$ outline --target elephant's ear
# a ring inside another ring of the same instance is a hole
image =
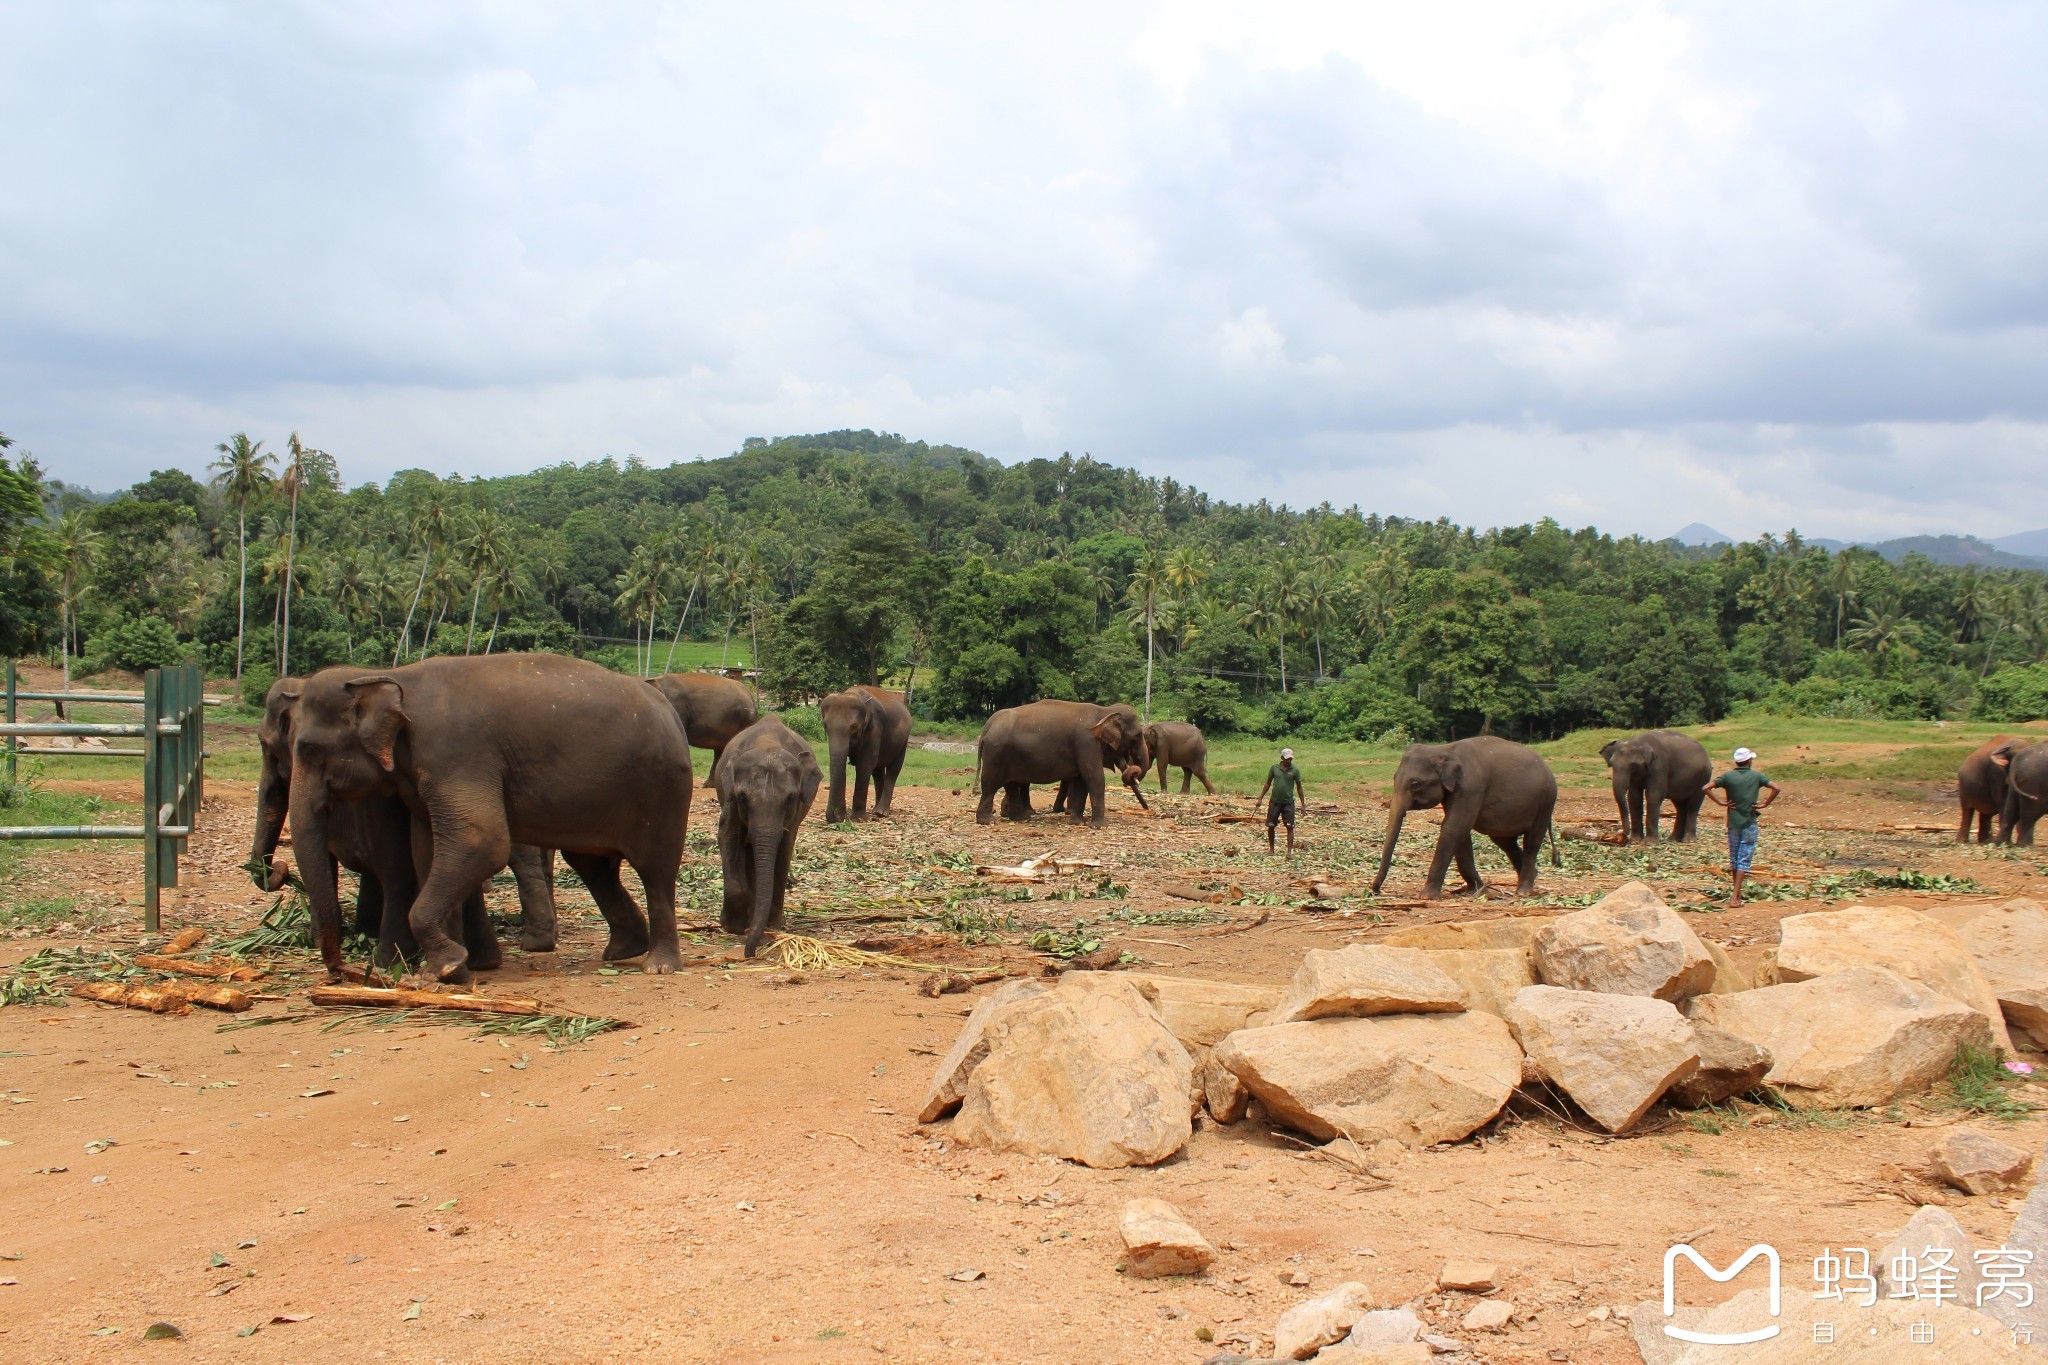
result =
[[[1613,762],[1613,753],[1622,741],[1614,740],[1603,745],[1599,752],[1601,756],[1611,768]]]
[[[1463,762],[1460,758],[1453,756],[1445,759],[1440,769],[1440,783],[1446,796],[1456,792],[1462,783],[1465,775]]]
[[[1120,753],[1129,745],[1124,733],[1124,722],[1120,716],[1111,713],[1089,728],[1091,735],[1107,750]]]
[[[344,685],[350,691],[355,703],[357,733],[365,748],[386,772],[393,771],[393,749],[401,727],[410,722],[402,708],[403,698],[401,684],[389,675],[377,675],[347,681]]]

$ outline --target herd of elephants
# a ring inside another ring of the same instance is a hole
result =
[[[509,864],[519,883],[525,950],[554,948],[553,855],[558,851],[586,884],[610,928],[605,961],[641,958],[651,974],[680,968],[675,899],[693,789],[691,746],[711,750],[723,879],[722,928],[743,938],[748,957],[781,922],[793,848],[825,777],[809,743],[774,714],[760,715],[749,688],[722,675],[686,673],[641,680],[589,662],[540,653],[430,659],[384,671],[342,666],[274,683],[266,699],[252,874],[276,891],[290,871],[275,853],[288,819],[317,944],[330,975],[343,969],[338,867],[358,874],[357,931],[376,937],[375,963],[417,962],[424,973],[452,983],[500,965],[502,955],[481,888]],[[1030,819],[1033,784],[1059,784],[1055,809],[1102,826],[1110,771],[1143,801],[1139,780],[1156,764],[1162,791],[1171,766],[1212,792],[1201,730],[1179,722],[1145,723],[1131,706],[1044,700],[996,712],[983,728],[977,754],[978,822],[992,821],[998,792],[1005,819]],[[1385,881],[1406,813],[1438,806],[1445,812],[1423,894],[1439,897],[1453,860],[1470,891],[1483,885],[1473,857],[1474,832],[1493,840],[1516,870],[1518,894],[1531,895],[1559,791],[1549,765],[1530,748],[1492,735],[1409,747],[1398,765],[1375,893]],[[869,816],[888,816],[913,723],[902,693],[859,685],[819,701],[830,769],[826,822]],[[1663,729],[1605,745],[1619,817],[1628,837],[1658,839],[1664,805],[1674,807],[1673,839],[1693,839],[1712,761],[1696,739]],[[1997,737],[1972,754],[1959,772],[1962,840],[1975,818],[1979,837],[2028,843],[2048,803],[2048,744]],[[645,915],[621,884],[620,864],[630,864],[644,887]]]

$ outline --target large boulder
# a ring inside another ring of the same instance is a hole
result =
[[[1762,1084],[1772,1062],[1768,1051],[1723,1029],[1694,1020],[1691,1024],[1699,1057],[1699,1068],[1673,1086],[1667,1095],[1675,1104],[1690,1108],[1703,1108],[1749,1092]]]
[[[1926,985],[1985,1014],[1996,1046],[2009,1053],[2011,1046],[1998,999],[1956,930],[1913,908],[1869,905],[1790,916],[1780,922],[1780,942],[1775,956],[1780,983],[1801,982],[1855,967],[1879,967]]]
[[[1925,1205],[1916,1211],[1890,1243],[1873,1255],[1870,1273],[1877,1279],[1880,1297],[1930,1297],[1938,1276],[1952,1289],[1954,1302],[1974,1308],[1982,1276],[1974,1256],[1977,1249],[1973,1238],[1946,1209]]]
[[[2048,1051],[2048,909],[2031,899],[2016,899],[1995,905],[1940,907],[1924,912],[1955,930],[1998,1000],[2011,1036],[2033,1049]]]
[[[2030,1253],[2031,1257],[2026,1274],[2030,1282],[2039,1288],[2043,1265],[2048,1267],[2048,1178],[2037,1181],[2000,1245],[2006,1249]],[[1984,1312],[2009,1325],[2030,1324],[2038,1331],[2043,1322],[2042,1303],[2022,1304],[2011,1293],[1994,1298],[1987,1298],[1982,1307]]]
[[[1535,915],[1410,926],[1391,932],[1379,941],[1385,946],[1430,949],[1490,950],[1504,949],[1529,950],[1537,934],[1556,920],[1557,916]]]
[[[954,1044],[940,1063],[918,1113],[919,1123],[934,1123],[957,1109],[965,1095],[968,1078],[988,1053],[986,1027],[989,1017],[1000,1008],[1015,1001],[1048,992],[1052,986],[1039,981],[1020,979],[1007,982],[976,1002]]]
[[[1121,974],[1146,990],[1170,1030],[1187,1048],[1212,1047],[1231,1032],[1262,1022],[1281,996],[1280,988],[1269,985],[1250,985],[1206,979],[1134,972]]]
[[[1304,1360],[1314,1356],[1319,1349],[1343,1340],[1357,1322],[1374,1308],[1374,1298],[1367,1285],[1351,1280],[1287,1310],[1277,1320],[1274,1332],[1274,1357],[1283,1360]]]
[[[1946,1183],[1973,1196],[2001,1193],[2021,1187],[2034,1164],[2034,1155],[1973,1128],[1954,1128],[1946,1131],[1930,1152],[1929,1165],[1931,1172]]]
[[[1275,1121],[1324,1141],[1342,1134],[1362,1143],[1386,1139],[1421,1145],[1461,1139],[1496,1116],[1520,1081],[1522,1054],[1503,1019],[1481,1012],[1313,1020],[1248,1029],[1229,1036],[1215,1050],[1215,1058],[1237,1075]]]
[[[1071,1159],[1098,1169],[1153,1164],[1180,1150],[1191,1136],[1194,1101],[1194,1062],[1137,983],[1111,973],[1069,973],[1052,990],[1014,1000],[990,1012],[983,1026],[987,1055],[969,1074],[953,1135],[965,1144]]]
[[[1928,1087],[1947,1072],[1961,1044],[1990,1048],[1992,1037],[1985,1015],[1926,986],[1880,968],[1862,967],[1806,981],[1765,987],[1733,994],[1699,996],[1689,1008],[1695,1021],[1723,1029],[1764,1049],[1773,1060],[1765,1079],[1793,1104],[1814,1107],[1870,1107]]]
[[[1465,992],[1420,949],[1356,944],[1333,950],[1309,950],[1269,1019],[1272,1024],[1331,1017],[1361,1017],[1386,1014],[1457,1012],[1466,1009]]]
[[[1638,1341],[1684,1346],[1675,1357],[1665,1356],[1662,1344],[1643,1350],[1644,1359],[1681,1365],[1806,1365],[1837,1360],[1863,1365],[1987,1365],[1997,1362],[2041,1361],[2037,1346],[2015,1345],[2012,1334],[1983,1314],[1956,1303],[1880,1298],[1867,1308],[1861,1301],[1820,1300],[1792,1283],[1792,1268],[1787,1266],[1777,1317],[1771,1315],[1767,1288],[1750,1288],[1698,1314],[1682,1309],[1671,1319],[1663,1318],[1661,1300],[1652,1300],[1637,1309],[1630,1323]],[[1660,1335],[1663,1322],[1689,1322],[1691,1330],[1719,1335],[1740,1334],[1775,1324],[1778,1333],[1764,1340],[1742,1344],[1709,1343],[1685,1345]],[[1912,1339],[1916,1323],[1931,1335],[1931,1342]],[[1817,1335],[1825,1323],[1826,1338]]]
[[[1533,955],[1527,948],[1472,949],[1468,948],[1422,949],[1434,965],[1457,984],[1464,993],[1467,1007],[1502,1016],[1518,991],[1536,983]]]
[[[1712,987],[1716,970],[1712,956],[1697,935],[1644,882],[1627,882],[1587,909],[1561,917],[1536,935],[1534,949],[1537,976],[1544,984],[1582,991],[1647,996],[1680,1004]]]
[[[1670,1086],[1691,1074],[1700,1064],[1693,1028],[1670,1002],[1639,995],[1599,994],[1539,985],[1518,992],[1506,1018],[1524,1050],[1546,1078],[1556,1084],[1609,1133],[1632,1127]]]

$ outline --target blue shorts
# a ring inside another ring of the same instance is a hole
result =
[[[1750,869],[1757,845],[1759,824],[1753,823],[1743,828],[1729,827],[1727,832],[1730,868],[1735,871],[1747,873]]]

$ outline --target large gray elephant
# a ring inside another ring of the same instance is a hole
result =
[[[1141,722],[1135,710],[1126,704],[1107,706],[1059,700],[1044,700],[996,712],[984,727],[978,747],[977,770],[980,795],[976,818],[979,823],[991,823],[996,791],[1004,792],[1003,815],[1005,819],[1030,819],[1029,786],[1035,783],[1061,783],[1077,778],[1086,790],[1087,803],[1075,802],[1069,814],[1076,823],[1084,817],[1084,804],[1092,808],[1091,823],[1099,827],[1106,823],[1104,768],[1115,768],[1128,783],[1136,784],[1150,764]]]
[[[358,875],[356,931],[378,940],[372,961],[381,968],[419,956],[407,917],[419,883],[413,856],[410,814],[395,794],[336,804],[329,827],[329,852],[334,862]],[[305,679],[289,676],[275,681],[267,692],[258,736],[261,759],[257,789],[257,818],[250,863],[252,878],[267,890],[278,891],[286,884],[289,867],[275,854],[288,818],[296,714]],[[510,854],[522,909],[521,946],[529,952],[553,951],[557,944],[551,851],[516,843]],[[491,970],[502,963],[502,954],[479,887],[463,899],[462,920],[464,945],[476,970]],[[341,666],[329,671],[344,677],[364,676],[371,670]]]
[[[2048,814],[2048,742],[2031,743],[2023,740],[2009,740],[1993,751],[1992,760],[2006,774],[2006,790],[1998,841],[2019,846],[2032,846],[2035,841],[2035,826],[2044,814]]]
[[[1624,837],[1654,842],[1658,839],[1663,805],[1669,800],[1674,812],[1672,842],[1690,842],[1696,837],[1698,817],[1705,800],[1704,789],[1713,777],[1712,762],[1705,748],[1696,740],[1671,729],[1649,731],[1627,739],[1611,741],[1599,751],[1611,770],[1612,789]]]
[[[714,780],[720,803],[718,834],[723,873],[722,925],[728,933],[744,934],[745,956],[753,958],[769,929],[781,927],[794,845],[823,777],[809,743],[773,715],[762,718],[730,743]]]
[[[1152,759],[1156,764],[1161,793],[1166,791],[1169,765],[1182,769],[1181,794],[1189,794],[1191,778],[1199,779],[1209,795],[1216,791],[1206,772],[1206,739],[1199,727],[1189,723],[1163,721],[1149,724],[1145,729],[1146,743]]]
[[[913,721],[902,693],[858,684],[823,698],[819,705],[820,717],[827,735],[830,777],[826,822],[835,823],[849,818],[844,771],[850,762],[855,773],[850,817],[856,820],[866,817],[870,782],[874,788],[874,815],[878,818],[889,816],[894,789],[904,762]]]
[[[1955,841],[1968,842],[1973,816],[1977,825],[1977,843],[1994,842],[1994,821],[1998,822],[1996,842],[2005,842],[2004,808],[2008,787],[2006,766],[1994,756],[2009,745],[2022,747],[2031,742],[2000,734],[1987,741],[1965,758],[1958,772],[1958,796],[1961,813]],[[2006,753],[2008,760],[2015,748]]]
[[[346,802],[396,794],[411,814],[415,859],[428,867],[408,918],[427,971],[442,980],[467,980],[468,956],[448,932],[462,898],[508,862],[513,841],[558,849],[587,885],[611,929],[607,962],[643,956],[648,973],[673,972],[681,961],[674,914],[676,879],[687,831],[692,775],[688,747],[676,711],[644,683],[586,662],[547,654],[432,658],[379,673],[342,677],[323,672],[306,680],[297,708],[289,805],[292,832],[312,906],[315,941],[331,976],[340,974],[340,918],[330,849],[335,811]],[[620,883],[620,862],[630,863],[642,881],[649,912],[644,916]]]
[[[690,746],[711,751],[713,758],[705,783],[710,786],[719,758],[730,741],[759,719],[754,696],[746,686],[730,678],[708,673],[687,672],[659,676],[648,680],[672,704],[683,725]]]
[[[1475,894],[1485,889],[1474,859],[1472,834],[1483,833],[1499,846],[1517,872],[1518,895],[1532,895],[1536,889],[1538,853],[1550,828],[1557,797],[1556,777],[1539,755],[1525,746],[1489,735],[1438,745],[1409,745],[1396,771],[1387,833],[1380,865],[1370,887],[1377,894],[1387,876],[1405,816],[1410,810],[1442,806],[1444,817],[1423,892],[1425,899],[1440,898],[1449,864],[1454,856],[1465,883],[1463,894]]]

